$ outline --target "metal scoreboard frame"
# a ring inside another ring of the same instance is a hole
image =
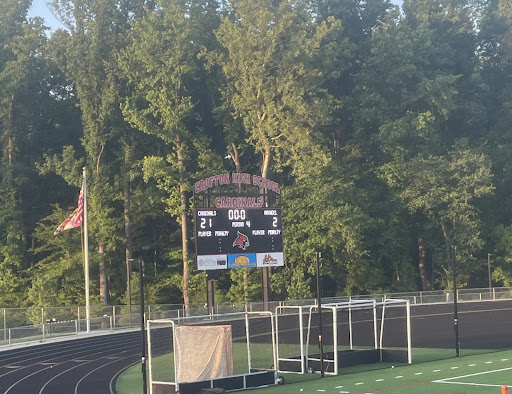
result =
[[[281,208],[267,207],[231,207],[227,208],[206,207],[194,209],[194,228],[197,263],[198,270],[209,270],[260,267],[284,266],[283,249],[282,218]]]

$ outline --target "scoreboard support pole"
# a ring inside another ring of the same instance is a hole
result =
[[[267,267],[263,267],[262,270],[262,282],[263,302],[263,307],[264,311],[269,311],[269,268]]]
[[[206,278],[207,284],[207,302],[208,314],[213,316],[214,312],[214,280],[209,279],[207,274],[207,280]]]
[[[215,301],[214,296],[214,287],[215,279],[219,279],[220,277],[220,272],[215,270],[206,270],[206,279],[207,301],[207,306],[208,314],[213,316],[214,312]]]

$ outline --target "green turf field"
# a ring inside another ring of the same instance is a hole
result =
[[[488,352],[475,355],[456,357],[448,359],[418,363],[410,365],[394,365],[383,363],[346,368],[340,371],[341,375],[322,378],[318,375],[279,374],[285,378],[285,384],[281,386],[248,391],[252,393],[268,394],[329,393],[400,393],[404,394],[481,393],[494,393],[501,394],[502,385],[512,386],[512,351],[503,351],[499,352]],[[139,394],[141,383],[141,368],[138,364],[119,377],[116,388],[119,394]]]

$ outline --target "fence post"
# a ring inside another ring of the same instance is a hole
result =
[[[44,307],[41,307],[41,322],[44,326],[45,321],[44,318]]]
[[[113,324],[115,328],[116,325],[116,309],[114,305],[113,310]]]
[[[45,325],[43,322],[42,327],[42,342],[46,341],[45,340]]]
[[[9,336],[8,340],[9,342],[9,346],[11,346],[11,329],[9,329]]]
[[[75,320],[75,335],[78,336],[78,330],[79,320]]]
[[[8,339],[7,338],[6,325],[6,308],[4,308],[3,311],[3,319],[4,335],[4,340]]]
[[[80,306],[78,306],[77,309],[77,319],[78,323],[77,332],[80,332]]]
[[[113,318],[111,315],[109,319],[110,321],[110,331],[114,330],[113,329]]]

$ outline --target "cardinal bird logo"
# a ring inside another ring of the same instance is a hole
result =
[[[250,246],[249,240],[247,236],[244,234],[237,231],[237,237],[234,241],[233,243],[233,247],[239,246],[242,250],[246,250],[246,247]]]

